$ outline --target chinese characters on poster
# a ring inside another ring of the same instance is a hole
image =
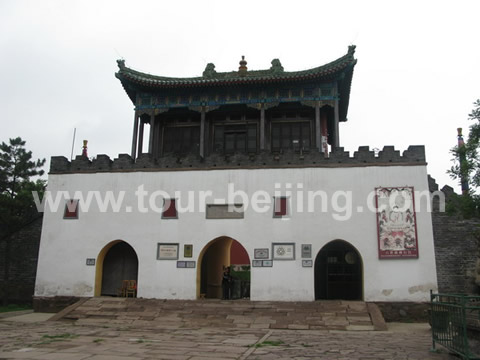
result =
[[[414,192],[412,187],[384,187],[375,189],[376,193],[377,219],[379,255],[379,259],[398,258],[418,258],[418,249],[416,223],[414,200]]]

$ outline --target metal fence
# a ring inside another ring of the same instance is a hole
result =
[[[480,359],[479,355],[475,354],[470,344],[467,334],[468,329],[480,330],[480,296],[475,296],[460,294],[433,294],[431,291],[431,319],[430,317],[432,332],[432,350],[434,350],[437,343],[443,346],[452,352],[460,356],[464,359]]]

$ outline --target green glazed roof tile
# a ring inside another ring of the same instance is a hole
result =
[[[353,67],[356,63],[356,59],[354,58],[355,46],[350,46],[346,55],[325,65],[310,69],[301,71],[288,72],[284,71],[278,59],[272,60],[272,68],[265,70],[249,70],[245,72],[236,71],[228,72],[215,72],[213,64],[208,64],[203,76],[198,77],[180,78],[169,77],[152,75],[134,70],[125,66],[125,60],[117,60],[119,70],[115,76],[124,83],[131,83],[154,88],[186,87],[211,85],[215,86],[220,85],[271,83],[289,81],[298,81],[328,77],[334,76],[346,69]]]

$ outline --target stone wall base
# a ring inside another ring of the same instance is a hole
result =
[[[426,302],[374,302],[380,309],[386,322],[428,322],[429,320],[428,309],[430,308],[430,304]],[[82,297],[68,296],[56,296],[52,297],[33,297],[33,307],[35,312],[57,313],[82,299]]]
[[[383,315],[386,322],[428,322],[429,320],[428,309],[430,309],[430,303],[426,302],[375,302],[380,309]]]
[[[52,297],[33,297],[33,306],[34,312],[52,313],[56,313],[73,304],[79,301],[82,297],[68,296],[56,296]]]

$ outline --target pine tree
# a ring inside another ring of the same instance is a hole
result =
[[[32,182],[31,177],[41,176],[45,173],[41,168],[45,163],[45,159],[32,161],[32,152],[25,149],[25,142],[19,137],[9,140],[9,145],[3,142],[0,146],[0,239],[4,244],[4,253],[3,266],[4,280],[3,303],[5,306],[8,302],[8,291],[7,293],[9,279],[11,250],[11,240],[10,235],[24,226],[34,219],[37,215],[37,213],[33,199],[32,191],[43,193],[45,186],[45,181],[40,179]]]

